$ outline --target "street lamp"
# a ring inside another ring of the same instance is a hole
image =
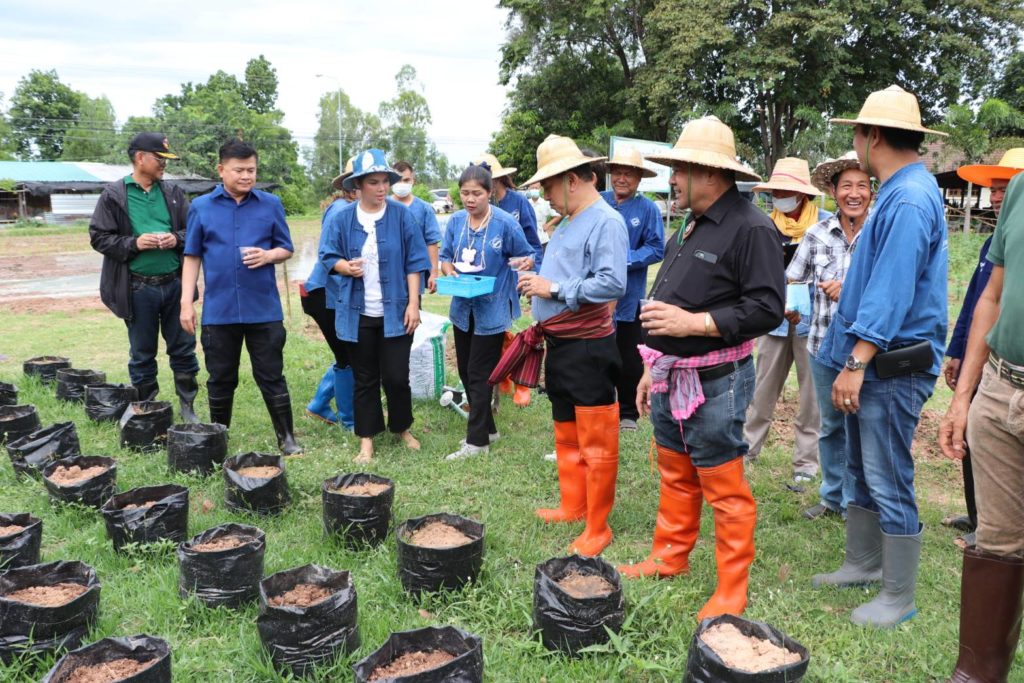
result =
[[[342,135],[341,91],[341,85],[339,80],[331,76],[323,74],[316,74],[315,78],[324,78],[335,81],[338,85],[336,92],[337,106],[336,110],[337,118],[337,136],[339,169],[338,174],[344,173],[344,159]]]

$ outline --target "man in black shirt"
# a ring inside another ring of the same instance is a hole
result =
[[[749,567],[754,557],[755,502],[744,476],[743,457],[749,448],[743,437],[745,414],[754,389],[754,368],[750,358],[754,340],[779,325],[783,318],[785,297],[783,252],[770,219],[738,193],[735,178],[760,178],[736,159],[732,130],[711,116],[688,123],[673,149],[646,158],[672,167],[677,207],[693,211],[686,225],[666,240],[666,256],[640,318],[644,329],[645,372],[637,391],[637,410],[652,417],[661,475],[661,494],[652,552],[644,562],[619,569],[627,576],[671,576],[688,571],[688,557],[699,532],[702,498],[714,508],[718,586],[713,596],[698,613],[698,620],[726,613],[741,614],[746,607]]]

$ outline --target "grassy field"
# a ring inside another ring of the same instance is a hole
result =
[[[701,538],[691,557],[692,574],[672,580],[626,583],[627,621],[618,639],[574,661],[545,651],[531,631],[532,587],[535,564],[562,554],[583,525],[544,526],[532,513],[535,507],[556,501],[556,469],[539,457],[554,448],[548,402],[540,396],[525,410],[504,402],[497,419],[502,438],[486,457],[451,463],[442,460],[464,435],[465,421],[433,402],[417,403],[414,431],[424,443],[421,453],[406,452],[394,439],[380,437],[376,461],[369,470],[396,480],[395,521],[443,510],[479,519],[486,525],[486,554],[481,581],[461,592],[415,600],[403,594],[397,577],[394,538],[374,550],[354,552],[322,534],[319,485],[338,472],[357,471],[351,461],[358,445],[352,436],[300,415],[330,356],[302,317],[295,299],[286,350],[286,372],[293,397],[298,435],[307,453],[286,466],[294,503],[277,518],[250,518],[224,509],[222,478],[170,474],[163,453],[139,454],[120,449],[115,425],[90,423],[81,406],[56,402],[52,389],[22,376],[20,361],[39,354],[70,356],[75,367],[106,370],[110,381],[126,381],[127,340],[124,325],[105,310],[85,309],[71,313],[13,313],[0,306],[0,380],[18,383],[23,402],[36,404],[43,422],[76,421],[84,453],[117,457],[119,490],[173,481],[190,487],[190,535],[227,521],[254,523],[267,532],[266,574],[311,562],[351,571],[358,594],[362,646],[359,651],[317,672],[316,681],[351,680],[350,665],[380,645],[390,632],[428,625],[452,624],[482,636],[489,681],[679,681],[698,612],[715,583],[711,514],[705,513]],[[872,595],[868,590],[813,590],[810,575],[836,567],[842,556],[843,526],[836,520],[805,522],[799,512],[816,501],[814,486],[802,495],[788,491],[791,426],[783,420],[750,475],[759,506],[758,555],[752,570],[749,617],[773,624],[810,648],[809,682],[917,682],[943,679],[951,670],[956,656],[960,554],[951,541],[955,534],[939,525],[942,516],[963,510],[959,469],[927,447],[950,392],[942,386],[927,407],[929,417],[919,434],[918,487],[925,533],[915,619],[889,632],[850,625],[849,612]],[[103,586],[99,621],[90,639],[143,632],[163,637],[172,644],[175,681],[287,681],[274,671],[258,640],[255,605],[236,611],[212,609],[177,596],[177,561],[168,547],[115,555],[97,511],[51,505],[39,481],[15,479],[9,463],[0,463],[0,511],[29,511],[44,520],[42,560],[79,559],[96,568]],[[657,478],[647,461],[651,427],[644,421],[639,432],[622,437],[618,498],[611,522],[617,536],[603,556],[614,563],[638,560],[648,551],[657,503]],[[230,439],[230,452],[276,450],[271,427],[245,359]],[[951,237],[950,312],[954,319],[980,244],[979,237]],[[0,680],[20,683],[39,679],[39,670],[17,665],[0,669]],[[162,358],[162,398],[170,401],[172,381]],[[793,378],[781,412],[790,416],[797,395]],[[297,235],[316,230],[315,219],[294,223]],[[445,312],[444,298],[427,297],[428,309]],[[205,389],[197,409],[206,416]]]

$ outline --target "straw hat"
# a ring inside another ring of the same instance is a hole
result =
[[[656,172],[646,167],[643,162],[643,158],[639,151],[630,146],[621,146],[616,149],[615,155],[607,162],[608,167],[619,166],[633,168],[639,170],[642,178],[650,178],[658,176]]]
[[[707,116],[687,123],[673,148],[656,154],[645,155],[645,159],[661,164],[671,166],[678,163],[688,163],[734,171],[739,179],[761,181],[760,177],[751,169],[737,160],[733,131],[715,116]]]
[[[353,164],[356,156],[352,156],[346,163],[343,173],[332,180],[332,187],[337,190],[343,190],[343,181],[353,173]]]
[[[997,165],[968,165],[960,167],[957,171],[958,176],[967,181],[979,186],[992,187],[993,180],[1000,179],[1009,180],[1014,176],[1024,170],[1024,148],[1010,148],[1004,154]]]
[[[478,165],[485,162],[490,168],[492,179],[496,179],[514,174],[518,169],[515,167],[503,167],[496,157],[493,154],[485,153],[471,163]]]
[[[358,178],[377,173],[386,174],[390,183],[394,184],[400,181],[401,176],[388,165],[384,152],[378,149],[369,149],[354,157],[352,171],[342,182],[343,189],[351,191],[355,188],[354,181]]]
[[[860,168],[860,163],[856,154],[854,151],[849,151],[837,159],[828,160],[818,165],[811,174],[811,183],[824,192],[830,191],[831,179],[838,174],[848,169],[855,168]]]
[[[811,183],[809,166],[806,160],[793,157],[786,157],[778,160],[775,165],[768,181],[752,188],[752,192],[789,191],[796,192],[811,196],[816,196],[823,194]]]
[[[537,147],[537,161],[538,171],[522,185],[529,185],[558,175],[583,165],[606,160],[608,157],[586,157],[571,138],[551,134]]]
[[[918,101],[915,96],[895,84],[883,90],[872,92],[867,98],[856,119],[830,119],[831,123],[851,125],[859,124],[916,131],[946,137],[946,133],[927,128],[922,125]]]

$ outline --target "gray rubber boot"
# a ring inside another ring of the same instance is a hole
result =
[[[914,536],[882,534],[882,589],[874,599],[855,609],[851,615],[851,620],[854,624],[881,627],[891,627],[908,620],[916,614],[915,598],[916,578],[920,559],[922,531]]]
[[[843,587],[857,586],[882,580],[882,535],[878,513],[850,504],[847,511],[845,560],[842,566],[835,572],[813,575],[811,584],[816,587],[831,585]]]

